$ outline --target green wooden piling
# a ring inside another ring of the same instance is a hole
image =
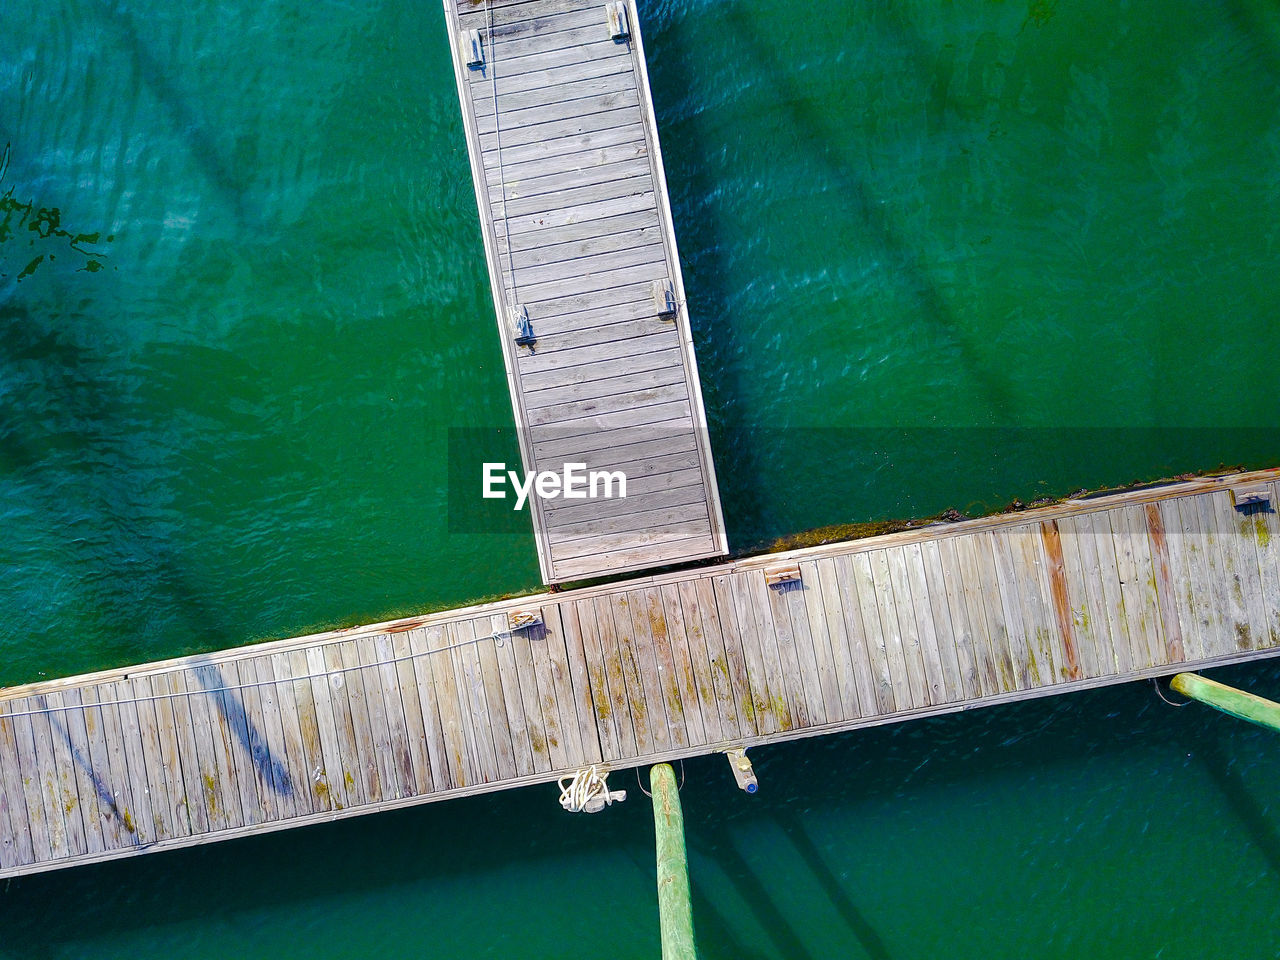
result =
[[[1227,714],[1280,732],[1280,704],[1194,674],[1182,673],[1174,676],[1170,683],[1170,687],[1187,697],[1205,704]]]
[[[682,812],[674,773],[670,764],[658,764],[650,769],[650,778],[653,800],[657,858],[657,881],[663,960],[696,960],[693,932],[690,884],[688,874]]]

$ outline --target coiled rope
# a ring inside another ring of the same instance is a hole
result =
[[[627,791],[609,791],[606,781],[608,770],[602,770],[595,765],[580,770],[572,777],[561,777],[558,782],[561,789],[560,804],[567,812],[576,813],[580,812],[593,813],[599,812],[607,805],[625,800]]]

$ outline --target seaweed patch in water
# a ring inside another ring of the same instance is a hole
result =
[[[20,201],[14,194],[14,187],[10,186],[0,197],[0,244],[6,244],[24,235],[28,237],[27,245],[31,257],[15,277],[17,283],[29,278],[44,261],[52,262],[57,258],[51,248],[55,245],[72,251],[84,259],[77,271],[96,273],[105,268],[106,251],[85,248],[114,241],[114,235],[108,235],[103,239],[100,230],[90,233],[76,232],[63,228],[60,207],[39,207],[32,201]],[[0,157],[0,185],[8,170],[12,145],[7,143]],[[5,257],[0,255],[0,280],[10,275],[5,268]],[[36,247],[37,242],[41,242],[41,248]]]

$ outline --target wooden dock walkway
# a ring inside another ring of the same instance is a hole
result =
[[[445,9],[495,308],[524,467],[563,474],[565,463],[584,463],[586,470],[621,470],[627,477],[627,498],[609,504],[531,498],[535,535],[544,583],[584,579],[724,554],[727,547],[639,27],[633,0],[624,3],[626,37],[614,40],[603,0],[445,0]]]
[[[770,743],[1273,655],[1280,649],[1280,471],[1191,482],[577,590],[532,597],[0,691],[0,878],[116,858],[555,779],[594,762],[616,769],[743,746]],[[1272,507],[1236,511],[1232,492],[1262,485]],[[765,574],[792,565],[800,579],[770,587]],[[535,613],[541,623],[512,630],[516,611]]]

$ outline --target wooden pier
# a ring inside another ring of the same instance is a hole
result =
[[[636,9],[628,0],[611,25],[607,3],[597,0],[445,0],[446,17],[506,370],[525,469],[562,474],[566,462],[627,475],[627,498],[608,503],[530,500],[543,581],[552,583],[644,569],[726,553],[726,542]]]
[[[577,590],[537,596],[0,691],[0,878],[100,861],[556,779],[592,763],[620,768],[886,723],[1274,655],[1280,648],[1280,471],[1190,482]],[[1247,496],[1270,501],[1236,509]]]
[[[562,473],[565,463],[580,463],[588,470],[620,471],[627,476],[627,498],[608,503],[530,499],[543,582],[578,580],[723,554],[727,549],[681,274],[635,5],[623,4],[623,23],[611,28],[606,5],[599,0],[446,0],[444,4],[502,349],[525,469]]]

